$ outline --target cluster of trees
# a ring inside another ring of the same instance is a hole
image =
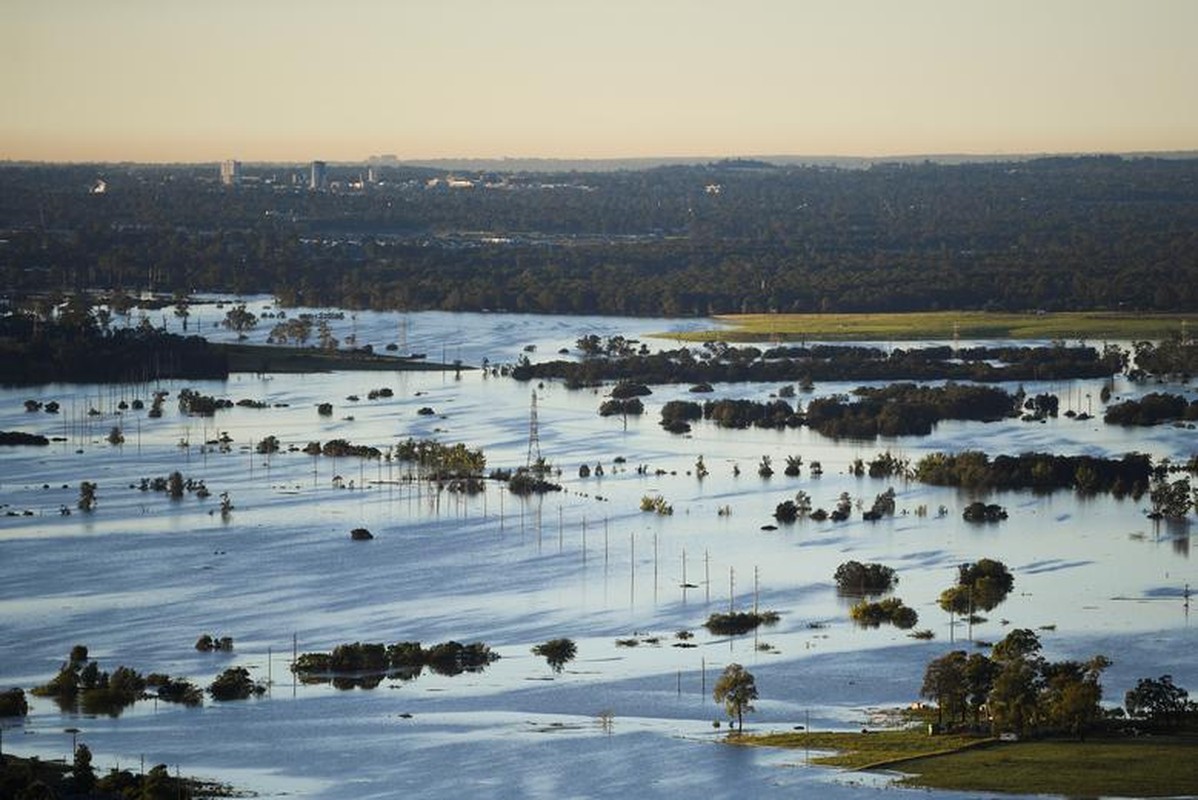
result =
[[[1005,564],[997,560],[984,558],[974,562],[959,565],[957,583],[940,594],[938,602],[941,608],[960,616],[971,616],[979,611],[988,612],[1004,601],[1014,587],[1014,578]]]
[[[771,429],[790,427],[797,427],[803,423],[803,416],[784,399],[780,398],[763,402],[741,399],[726,399],[704,402],[702,406],[703,418],[714,422],[717,426],[725,428],[740,428],[755,427]],[[663,408],[663,426],[666,420],[666,415]]]
[[[22,800],[51,800],[55,798],[129,798],[133,800],[190,800],[197,797],[226,796],[225,788],[171,775],[166,764],[157,764],[143,774],[135,774],[127,769],[113,768],[104,776],[97,776],[93,763],[93,752],[84,742],[78,742],[70,764],[44,762],[37,758],[19,759],[8,755],[0,766],[0,797]]]
[[[1188,401],[1182,395],[1154,392],[1137,399],[1130,399],[1108,406],[1104,414],[1104,421],[1109,424],[1115,424],[1125,426],[1146,426],[1175,421],[1198,421],[1198,400]]]
[[[1159,342],[1141,341],[1134,344],[1135,363],[1136,368],[1132,373],[1132,377],[1145,378],[1149,376],[1166,377],[1174,376],[1184,381],[1198,373],[1198,342],[1176,335]]]
[[[638,416],[644,413],[644,405],[638,396],[626,399],[609,399],[602,402],[598,412],[600,416]]]
[[[208,687],[208,692],[214,700],[221,701],[243,700],[262,695],[267,691],[267,687],[259,682],[254,681],[247,669],[243,667],[230,667],[218,675]]]
[[[926,668],[920,695],[936,703],[940,725],[980,728],[987,723],[994,733],[1010,732],[1021,736],[1033,733],[1063,733],[1079,737],[1103,718],[1101,674],[1112,662],[1099,654],[1084,662],[1072,661],[1050,662],[1041,655],[1042,646],[1037,635],[1029,629],[1015,629],[993,647],[990,655],[955,650],[930,661]]]
[[[220,187],[213,166],[10,166],[0,169],[0,221],[9,242],[0,253],[0,282],[17,291],[96,286],[131,289],[273,292],[289,304],[317,300],[345,307],[690,315],[743,311],[904,311],[941,308],[1072,309],[1085,308],[1192,309],[1198,306],[1198,242],[1198,164],[1192,159],[1048,158],[1004,164],[876,164],[867,169],[717,163],[615,172],[479,175],[503,190],[428,191],[424,182],[438,171],[399,169],[368,192],[311,192],[287,187],[287,169],[269,168],[253,186]],[[109,185],[103,196],[86,192],[99,173]]]
[[[354,457],[368,459],[380,459],[383,454],[379,448],[369,445],[356,445],[344,439],[327,440],[323,445],[317,441],[309,442],[303,449],[304,453],[310,455],[321,455],[332,458],[341,458]]]
[[[807,406],[803,420],[809,427],[831,438],[870,438],[929,434],[936,423],[945,419],[987,421],[1015,415],[1019,398],[1000,389],[992,387],[951,384],[935,387],[904,383],[878,388],[860,387],[853,392],[858,398],[854,403],[843,397],[815,398]]]
[[[153,689],[159,699],[191,706],[199,705],[202,701],[202,693],[198,687],[186,680],[159,673],[144,676],[134,669],[121,665],[110,673],[99,669],[98,662],[89,658],[87,646],[75,645],[54,679],[31,690],[35,696],[51,698],[64,709],[94,714],[119,715],[124,708],[149,695],[148,690]]]
[[[905,605],[900,598],[886,598],[879,601],[862,600],[854,604],[850,610],[850,618],[857,624],[863,627],[878,627],[884,623],[890,623],[901,629],[911,629],[918,623],[918,613],[913,609]]]
[[[1181,727],[1188,719],[1198,715],[1198,705],[1189,700],[1188,690],[1175,684],[1171,675],[1165,674],[1156,679],[1150,678],[1139,679],[1135,687],[1127,691],[1124,698],[1124,711],[1129,718],[1157,730],[1166,731],[1174,731]]]
[[[426,667],[441,675],[456,675],[466,671],[479,671],[500,657],[482,642],[466,644],[450,641],[423,648],[420,642],[406,641],[388,645],[381,643],[350,643],[338,645],[329,653],[306,653],[299,656],[291,668],[301,678],[325,678],[368,673],[397,675],[406,678],[414,678]]]
[[[423,477],[433,480],[482,476],[486,465],[486,459],[482,449],[471,449],[461,442],[449,445],[432,440],[417,440],[410,438],[394,446],[395,459],[415,464]]]
[[[40,319],[20,314],[0,314],[0,382],[11,384],[41,384],[54,382],[141,383],[162,379],[226,379],[229,372],[227,356],[221,348],[198,337],[187,337],[166,333],[147,324],[135,327],[102,329],[88,310],[77,317],[66,317],[63,311],[57,319]]]
[[[812,399],[804,411],[780,397],[765,401],[738,399],[707,400],[703,403],[675,400],[667,402],[661,409],[661,425],[671,432],[684,433],[690,431],[690,422],[701,417],[725,428],[793,428],[804,424],[828,437],[873,439],[881,436],[928,435],[935,424],[944,419],[989,420],[1012,416],[1018,412],[1019,397],[993,387],[952,384],[936,387],[905,383],[879,388],[862,387],[855,390],[856,401],[841,395]]]
[[[1165,519],[1182,520],[1198,503],[1198,487],[1192,489],[1189,479],[1185,477],[1169,480],[1166,473],[1158,476],[1149,492],[1151,507],[1149,517],[1155,519]]]
[[[1153,475],[1152,463],[1149,455],[1132,453],[1117,459],[1109,459],[1090,456],[1065,456],[1042,453],[1026,453],[1014,456],[1000,455],[993,458],[979,451],[963,451],[959,453],[932,453],[920,459],[913,468],[912,477],[922,483],[976,489],[1053,491],[1060,489],[1072,489],[1085,494],[1110,493],[1118,497],[1129,495],[1137,499],[1148,491]]]
[[[841,595],[862,597],[870,595],[880,595],[890,591],[898,581],[894,569],[879,563],[864,564],[855,560],[850,560],[839,565],[833,576],[838,591]]]

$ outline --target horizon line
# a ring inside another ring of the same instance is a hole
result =
[[[1100,150],[1001,152],[951,152],[878,155],[824,154],[637,155],[633,156],[466,156],[400,157],[394,154],[373,154],[356,159],[332,159],[316,157],[304,160],[272,159],[254,159],[244,160],[236,158],[185,160],[88,159],[74,160],[27,159],[0,159],[0,166],[95,166],[100,165],[156,167],[217,165],[232,160],[247,166],[306,166],[316,161],[324,161],[331,166],[369,165],[398,166],[421,166],[430,164],[523,162],[553,164],[597,164],[608,163],[683,164],[702,165],[722,162],[751,161],[796,163],[813,162],[839,162],[876,163],[926,161],[1023,161],[1054,157],[1187,158],[1198,157],[1198,149],[1175,149],[1171,150]]]

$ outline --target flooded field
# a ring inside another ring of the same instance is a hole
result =
[[[761,698],[747,729],[858,728],[871,723],[871,711],[917,701],[925,663],[968,638],[994,642],[1014,627],[1037,628],[1050,658],[1110,657],[1105,699],[1118,704],[1137,678],[1172,674],[1179,685],[1198,690],[1198,668],[1190,657],[1198,641],[1184,596],[1198,581],[1188,527],[1152,523],[1143,500],[1007,492],[983,498],[1007,507],[1007,521],[981,526],[962,521],[971,493],[848,474],[852,459],[978,449],[993,455],[1036,451],[1113,456],[1135,451],[1184,461],[1198,451],[1198,431],[1170,426],[1127,430],[1102,424],[1098,381],[1024,386],[1060,395],[1063,410],[1093,411],[1095,418],[939,424],[931,436],[839,443],[808,430],[723,430],[701,422],[685,437],[659,427],[661,404],[693,397],[686,386],[654,386],[642,418],[599,417],[602,391],[523,383],[482,370],[231,376],[228,381],[121,386],[59,385],[0,389],[0,428],[56,437],[49,447],[5,447],[0,453],[0,687],[41,685],[54,676],[73,644],[85,644],[106,671],[123,665],[207,683],[229,666],[243,666],[271,688],[263,698],[185,708],[143,700],[114,717],[68,713],[38,698],[26,720],[3,720],[3,751],[63,759],[77,727],[100,766],[162,763],[272,797],[377,798],[454,792],[486,797],[852,797],[885,783],[805,765],[805,754],[714,746],[727,722],[711,698],[712,683],[726,664],[739,661],[756,676]],[[582,335],[637,337],[656,350],[677,343],[647,335],[707,326],[706,321],[360,312],[328,320],[340,339],[472,366],[554,358]],[[486,642],[501,658],[480,672],[387,679],[370,689],[297,683],[288,668],[293,652],[328,651],[341,642]],[[563,491],[521,499],[496,482],[469,496],[408,479],[412,466],[396,460],[307,455],[305,445],[335,439],[386,449],[411,437],[480,448],[490,469],[523,467],[537,452],[558,470]],[[936,638],[919,642],[896,628],[858,629],[831,576],[849,559],[883,562],[898,571],[900,596]],[[936,597],[955,580],[957,564],[985,557],[1002,560],[1015,574],[1015,592],[971,631],[938,609]],[[892,518],[772,526],[774,506],[801,490],[828,509],[844,491],[866,506],[892,486],[898,511]],[[757,608],[779,612],[779,623],[735,639],[710,635],[701,625],[711,612]],[[200,418],[178,411],[177,393],[187,387],[218,398],[256,401]],[[140,483],[177,471],[210,490],[207,499],[141,490]],[[757,476],[762,455],[779,467],[790,454],[823,463],[823,476]],[[576,640],[578,657],[556,673],[530,648],[558,636]],[[193,306],[189,329],[226,341],[221,308]],[[779,385],[717,385],[712,396],[765,400]],[[234,637],[233,652],[198,653],[192,645],[203,632]],[[83,480],[97,484],[94,512],[75,509]],[[801,399],[850,391],[857,384],[821,384]],[[664,498],[672,515],[641,512],[646,496]],[[59,414],[25,411],[28,399],[59,403]],[[1116,400],[1152,390],[1116,380]],[[154,391],[169,391],[159,419],[148,414]],[[181,320],[153,311],[149,320],[178,329]],[[269,435],[282,445],[274,454],[256,452]],[[270,322],[264,319],[249,340],[263,342]],[[350,540],[359,526],[372,531],[372,541]]]

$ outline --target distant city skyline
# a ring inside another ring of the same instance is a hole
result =
[[[280,0],[192,3],[145,0],[6,0],[0,9],[0,160],[184,162],[351,162],[386,152],[401,160],[526,158],[591,159],[789,155],[882,157],[927,154],[1005,155],[1198,150],[1198,46],[1198,2],[1185,0],[653,0],[649,2],[533,0],[427,2]]]

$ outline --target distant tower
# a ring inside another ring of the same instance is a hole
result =
[[[526,467],[532,468],[536,464],[540,463],[542,456],[539,443],[539,434],[537,410],[537,397],[534,390],[531,397],[531,404],[527,461]]]
[[[221,162],[220,167],[220,181],[222,185],[231,186],[238,184],[241,176],[241,162],[234,160],[226,160]]]
[[[313,161],[310,168],[309,187],[312,190],[321,190],[327,187],[327,164],[323,161]]]

